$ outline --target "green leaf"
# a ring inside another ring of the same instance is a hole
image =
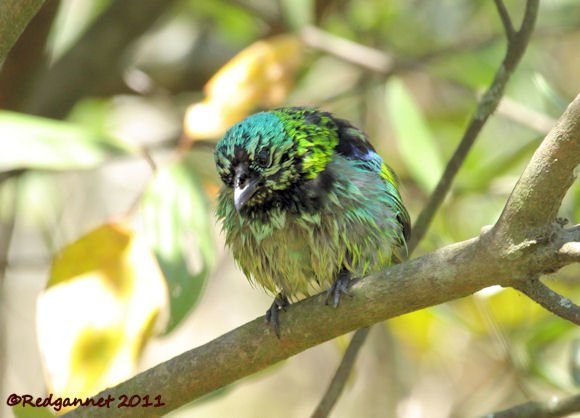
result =
[[[312,23],[314,19],[312,13],[314,9],[313,0],[283,0],[279,3],[283,9],[286,16],[291,27],[297,29],[301,28],[308,24]]]
[[[70,123],[7,111],[0,111],[0,145],[2,149],[0,156],[0,171],[20,169],[66,170],[93,168],[104,162],[112,154],[126,154],[130,152],[129,147],[117,140]]]
[[[206,197],[193,165],[184,160],[159,170],[144,196],[142,206],[145,228],[148,239],[167,281],[170,297],[170,318],[166,332],[170,331],[178,325],[197,302],[214,262],[215,257],[211,228],[212,222]]]
[[[435,77],[451,81],[472,89],[476,91],[485,87],[492,81],[498,64],[500,63],[504,54],[504,46],[502,42],[497,42],[482,49],[475,54],[471,51],[455,54],[444,60],[437,60],[429,65],[428,71]]]
[[[396,135],[401,156],[415,181],[427,192],[432,191],[443,171],[443,164],[434,138],[419,108],[403,83],[400,79],[393,78],[386,84],[386,98],[389,115]]]
[[[474,149],[463,166],[462,176],[456,180],[456,190],[475,192],[485,192],[489,189],[490,185],[500,177],[508,174],[520,165],[528,160],[530,156],[537,147],[541,139],[532,137],[527,141],[522,141],[503,148],[501,152],[493,153],[491,151],[478,153],[479,150]]]

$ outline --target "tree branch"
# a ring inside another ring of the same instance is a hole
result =
[[[8,54],[30,21],[38,11],[44,2],[44,0],[3,0],[0,4],[0,66],[2,65]]]
[[[505,56],[494,77],[493,81],[481,99],[457,148],[449,162],[428,203],[419,216],[413,228],[413,234],[408,245],[410,251],[414,250],[425,234],[435,214],[451,187],[452,182],[477,137],[488,119],[496,109],[502,97],[507,83],[522,57],[530,40],[536,22],[539,0],[528,0],[524,16],[520,30],[509,40]]]
[[[548,133],[556,123],[556,120],[545,114],[534,110],[509,98],[504,96],[500,102],[497,109],[497,113],[522,125],[530,128],[544,135]]]
[[[580,325],[580,306],[577,305],[569,299],[557,293],[544,284],[538,279],[526,281],[517,282],[513,287],[527,296],[552,313],[577,325]]]
[[[18,40],[5,60],[0,73],[0,108],[15,110],[19,110],[23,99],[28,93],[33,84],[32,82],[39,72],[46,69],[47,63],[45,48],[47,38],[51,29],[52,24],[60,5],[60,0],[48,0],[42,6]]]
[[[524,273],[529,277],[535,277],[546,270],[555,271],[568,262],[558,252],[569,242],[580,242],[580,226],[566,229],[560,228],[551,231],[550,239],[539,241],[518,257],[507,257],[496,251],[496,236],[488,229],[479,237],[451,245],[405,263],[391,267],[354,283],[352,287],[353,298],[345,298],[336,310],[324,305],[325,292],[292,305],[283,313],[282,338],[276,338],[260,317],[202,346],[179,355],[97,395],[93,399],[110,396],[116,399],[123,394],[139,393],[160,396],[165,405],[159,408],[149,409],[132,408],[122,411],[125,417],[160,416],[186,403],[316,345],[351,331],[392,317],[466,296],[491,285],[513,285],[512,278]],[[552,158],[545,165],[536,160],[547,157],[545,153],[536,153],[530,163],[531,167],[543,167],[544,171],[534,176],[546,190],[566,188],[566,184],[561,184],[561,178],[569,175],[570,166]],[[580,139],[580,130],[560,128],[580,124],[580,94],[564,114],[558,124],[560,131],[574,136],[576,143],[566,140],[567,136],[547,135],[546,142],[559,142],[572,153]],[[69,413],[68,417],[100,417],[111,416],[107,408],[82,407]],[[537,206],[526,207],[525,202],[520,208],[521,212],[537,210]],[[580,159],[579,152],[573,158]]]
[[[302,41],[309,46],[320,50],[371,71],[383,74],[388,74],[393,70],[395,61],[391,55],[382,51],[331,34],[313,26],[306,26],[300,33]]]
[[[494,0],[497,10],[502,22],[508,40],[511,40],[515,34],[515,30],[512,23],[511,18],[503,1],[504,0]]]
[[[74,46],[63,55],[40,79],[34,95],[25,105],[27,112],[53,118],[63,118],[80,98],[90,94],[109,80],[120,82],[122,69],[120,57],[129,45],[150,27],[174,1],[152,0],[144,2],[139,0],[113,1],[108,9],[101,14]]]
[[[460,41],[455,44],[414,57],[397,57],[387,52],[358,43],[332,34],[313,26],[307,26],[301,30],[300,35],[302,42],[309,47],[316,49],[372,72],[383,75],[385,77],[410,69],[434,60],[470,49],[471,50],[483,47],[496,40],[497,36],[493,35],[483,39],[473,39]]]
[[[351,340],[338,368],[323,397],[311,417],[312,418],[321,418],[326,417],[340,396],[341,395],[361,347],[362,347],[371,328],[367,327],[356,331]]]
[[[549,401],[541,402],[529,402],[501,411],[488,414],[481,418],[519,418],[523,417],[530,418],[556,418],[568,416],[570,414],[580,411],[580,395],[576,395],[568,398],[560,399],[550,399]]]
[[[151,410],[129,409],[123,412],[124,417],[160,416],[184,404],[314,346],[343,334],[393,317],[469,295],[483,288],[508,281],[512,270],[530,264],[530,258],[539,257],[544,265],[554,267],[561,265],[556,255],[557,246],[546,242],[546,247],[516,261],[499,263],[493,252],[487,250],[484,239],[474,238],[470,240],[451,245],[403,264],[394,266],[357,282],[352,287],[353,298],[346,298],[337,309],[331,309],[324,304],[326,293],[320,294],[291,305],[283,315],[282,336],[278,339],[260,317],[202,346],[184,353],[97,395],[93,399],[111,396],[117,400],[121,394],[139,393],[154,396],[160,395],[165,405]],[[70,417],[110,417],[110,411],[105,408],[81,407],[65,416]]]
[[[580,163],[580,119],[575,117],[580,111],[580,101],[577,97],[569,106],[558,122],[535,152],[534,157],[521,176],[512,192],[496,226],[493,231],[500,243],[505,239],[502,251],[507,255],[524,249],[514,247],[515,243],[522,241],[522,237],[529,234],[530,229],[543,228],[555,219],[564,195],[575,179],[574,170]],[[549,175],[549,171],[553,170],[554,161],[563,169]],[[555,180],[554,187],[546,187]],[[532,241],[523,244],[534,245]]]

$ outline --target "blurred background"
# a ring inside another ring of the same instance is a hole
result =
[[[262,315],[273,298],[249,285],[224,247],[223,236],[213,214],[220,183],[213,166],[213,145],[230,125],[257,110],[285,105],[313,105],[332,112],[362,127],[402,181],[402,194],[413,219],[418,215],[454,150],[481,93],[491,81],[505,51],[506,40],[493,1],[371,0],[148,0],[47,0],[10,54],[0,71],[0,372],[1,416],[23,416],[31,410],[10,409],[4,401],[10,393],[86,397]],[[474,417],[520,403],[576,393],[580,382],[580,330],[548,313],[512,289],[492,288],[460,300],[400,317],[374,327],[332,417]],[[576,0],[542,1],[536,32],[496,114],[484,128],[416,255],[477,235],[482,227],[494,223],[520,173],[548,130],[580,88],[580,10]],[[171,417],[305,417],[314,410],[339,362],[350,337],[345,336],[312,349],[173,412]],[[579,301],[577,264],[549,277],[550,286]],[[577,182],[567,195],[559,215],[577,223],[580,216],[580,189]],[[516,25],[521,19],[525,0],[505,1]],[[48,411],[34,410],[35,416],[50,416]]]

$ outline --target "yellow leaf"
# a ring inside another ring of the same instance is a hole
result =
[[[48,381],[49,392],[62,397],[86,397],[128,378],[134,371],[143,347],[151,335],[155,324],[160,322],[160,315],[167,303],[167,292],[165,281],[153,256],[144,242],[121,224],[105,224],[66,247],[55,257],[48,287],[37,301],[37,332],[39,345]]]
[[[550,314],[545,309],[522,294],[511,288],[503,288],[502,290],[489,296],[488,300],[491,313],[495,319],[504,327],[511,328],[520,328],[522,324],[531,323],[535,323]]]
[[[457,316],[472,333],[482,335],[493,334],[494,323],[500,326],[502,330],[507,331],[520,328],[527,324],[533,324],[549,315],[545,310],[525,296],[511,288],[504,288],[497,286],[493,286],[477,293],[471,298],[464,299],[454,302],[453,306]]]
[[[431,309],[423,309],[402,316],[391,319],[388,323],[391,330],[396,337],[410,347],[414,354],[418,355],[432,348],[434,332],[433,330],[437,321],[438,321],[434,313]]]
[[[269,108],[281,105],[292,88],[296,71],[302,62],[302,43],[296,35],[285,34],[258,41],[241,51],[219,70],[205,86],[206,99],[202,102],[194,104],[187,110],[184,123],[187,136],[192,139],[213,138],[221,136],[229,126],[242,119],[257,107]]]

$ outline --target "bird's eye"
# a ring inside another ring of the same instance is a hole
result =
[[[262,148],[259,152],[254,159],[257,165],[263,168],[267,168],[269,161],[269,152],[266,148]]]

